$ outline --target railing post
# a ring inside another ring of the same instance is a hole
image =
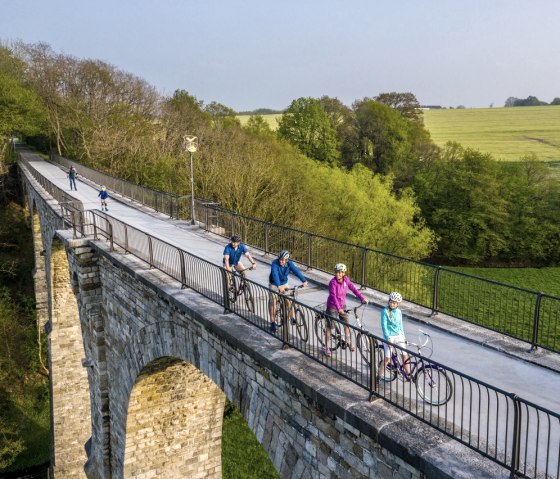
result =
[[[435,270],[434,283],[433,295],[432,304],[432,309],[431,316],[437,314],[438,308],[438,296],[439,280],[439,276],[441,268],[441,266],[437,266]]]
[[[270,252],[269,245],[269,224],[268,222],[263,224],[265,229],[264,233],[265,241],[264,250],[265,248],[265,254],[267,254]]]
[[[113,234],[112,225],[111,223],[107,221],[108,227],[109,238],[110,244],[110,251],[114,251]]]
[[[209,219],[209,206],[207,203],[204,208],[205,210],[205,229],[208,233],[209,229],[209,223],[208,225]]]
[[[537,350],[538,334],[540,314],[540,309],[541,301],[543,293],[539,292],[537,296],[535,307],[533,325],[533,331],[531,347],[529,351],[533,352]]]
[[[289,349],[289,326],[290,322],[288,316],[289,308],[292,309],[286,303],[284,295],[282,295],[280,299],[281,315],[281,321],[283,322],[282,329],[282,340],[283,342],[282,349]]]
[[[369,401],[372,401],[375,392],[377,392],[378,387],[377,372],[376,368],[377,360],[377,341],[368,333],[366,337],[370,346],[370,359],[369,357],[370,365],[370,381],[369,388],[370,392]]]
[[[128,247],[128,229],[125,224],[124,232],[125,234],[125,254],[127,254],[129,250]]]
[[[149,254],[149,264],[150,268],[152,268],[154,263],[153,258],[153,251],[152,238],[149,234],[148,236],[148,240]]]
[[[223,296],[224,314],[231,312],[230,305],[230,299],[229,297],[227,271],[225,268],[221,268],[222,276],[222,286]]]
[[[312,269],[312,265],[311,261],[312,257],[312,234],[307,233],[307,268],[308,270]]]
[[[180,271],[181,283],[181,288],[183,289],[187,288],[186,279],[186,265],[184,256],[184,252],[181,249],[177,248],[177,249],[179,253],[180,263],[181,273]]]
[[[509,394],[509,395],[513,402],[514,414],[514,419],[512,443],[510,472],[510,479],[515,479],[519,477],[517,473],[519,469],[520,450],[521,444],[521,404],[516,394]]]
[[[362,255],[362,263],[361,280],[361,284],[362,288],[364,288],[366,283],[366,277],[367,271],[366,267],[367,261],[366,255],[367,257],[367,248],[363,248]]]
[[[233,212],[231,216],[231,235],[233,235],[235,234],[236,218],[236,214],[238,213]]]
[[[73,234],[73,238],[75,239],[77,238],[76,227],[76,219],[75,215],[76,211],[71,211],[72,224]]]
[[[98,240],[97,230],[96,219],[96,214],[94,213],[92,213],[93,221],[93,226],[94,240]]]

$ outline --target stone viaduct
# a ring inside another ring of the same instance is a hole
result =
[[[369,401],[367,392],[295,350],[282,350],[280,342],[233,314],[224,315],[222,308],[131,256],[112,251],[106,242],[88,237],[75,240],[70,229],[65,229],[60,207],[24,168],[19,169],[32,221],[36,259],[35,282],[40,328],[48,334],[52,422],[52,472],[56,478],[221,478],[221,449],[222,419],[226,397],[240,410],[282,478],[335,478],[508,477],[499,467],[380,399]]]

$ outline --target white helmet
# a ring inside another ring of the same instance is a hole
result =
[[[402,297],[400,293],[396,292],[391,292],[389,296],[389,301],[393,301],[399,303],[402,301]]]
[[[285,250],[283,250],[279,252],[278,257],[281,260],[289,259],[290,255],[289,251]]]
[[[341,263],[337,263],[336,265],[335,263],[334,270],[336,272],[341,272],[345,273],[347,270],[347,268],[345,264]]]

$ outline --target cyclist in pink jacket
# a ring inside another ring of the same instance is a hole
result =
[[[326,311],[329,316],[338,317],[343,323],[348,323],[348,314],[344,311],[346,307],[346,298],[348,290],[352,291],[363,304],[368,304],[367,300],[350,280],[346,274],[347,269],[345,264],[339,263],[334,266],[334,277],[329,283],[329,294],[326,305],[327,307]],[[330,356],[332,353],[329,347],[331,336],[331,322],[327,316],[326,321],[326,340],[325,355]],[[344,325],[346,341],[352,352],[356,350],[356,346],[351,343],[350,337],[350,331],[347,325]]]

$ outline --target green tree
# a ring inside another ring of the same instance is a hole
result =
[[[398,110],[404,118],[405,118],[419,124],[423,124],[423,113],[420,107],[420,105],[416,97],[413,93],[407,92],[402,93],[396,92],[392,92],[388,93],[381,93],[373,99],[379,102],[387,105],[394,109]]]
[[[300,98],[293,101],[288,109],[282,114],[277,132],[279,137],[288,141],[295,146],[305,155],[316,160],[330,164],[336,164],[339,158],[338,143],[336,131],[331,125],[328,117],[322,107],[320,100],[311,98]]]
[[[441,157],[418,173],[415,179],[414,187],[420,207],[429,227],[440,236],[436,257],[456,262],[467,262],[478,263],[504,254],[508,248],[508,205],[504,190],[507,186],[500,181],[500,172],[498,164],[491,156],[472,149],[465,149],[457,144],[450,143],[446,147]]]

